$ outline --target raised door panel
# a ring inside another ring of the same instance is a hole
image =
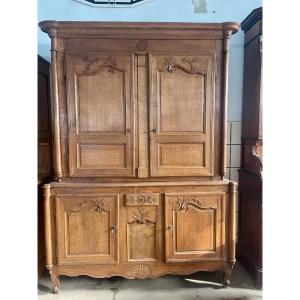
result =
[[[134,85],[134,56],[122,55],[107,56],[98,54],[90,54],[86,56],[67,56],[67,77],[69,133],[69,160],[71,177],[87,177],[118,176],[135,177],[135,138],[134,115],[134,99],[133,95]]]
[[[166,262],[208,260],[222,260],[225,253],[225,193],[203,193],[192,194],[165,194],[166,218],[165,222],[166,230]]]
[[[100,263],[107,264],[113,264],[118,262],[118,256],[119,208],[119,199],[118,195],[100,195],[65,195],[56,197],[57,223],[57,231],[58,241],[57,245],[58,255],[58,264],[76,264],[89,263],[96,264]]]
[[[150,103],[151,171],[151,176],[213,176],[213,116],[214,94],[214,63],[215,59],[214,55],[206,54],[195,56],[174,56],[170,57],[162,56],[149,56],[150,88]]]
[[[126,199],[125,203],[126,209],[126,216],[127,258],[127,262],[137,262],[156,261],[160,259],[161,255],[160,251],[162,238],[160,229],[161,227],[161,219],[160,217],[161,211],[159,203],[159,194],[153,193],[148,194],[126,194]]]

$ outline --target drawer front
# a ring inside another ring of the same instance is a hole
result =
[[[225,205],[226,193],[215,192],[209,193],[204,192],[200,193],[169,193],[165,194],[165,214],[166,262],[214,260],[222,260],[225,254]]]
[[[58,264],[81,264],[85,263],[94,264],[113,264],[118,263],[119,253],[118,255],[119,225],[119,196],[115,194],[90,194],[84,195],[77,194],[75,195],[60,195],[56,196],[57,239]]]

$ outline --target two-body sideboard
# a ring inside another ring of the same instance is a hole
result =
[[[56,182],[44,186],[45,200],[47,267],[50,272],[55,291],[59,288],[58,275],[87,275],[98,277],[120,276],[143,279],[168,274],[189,274],[199,271],[224,270],[224,285],[230,284],[230,275],[235,262],[236,214],[235,201],[236,183],[225,180],[226,164],[226,123],[229,37],[239,29],[238,23],[207,24],[175,23],[52,22],[45,21],[39,25],[51,38],[53,126],[54,156]]]

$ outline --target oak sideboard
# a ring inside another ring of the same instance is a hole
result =
[[[55,292],[59,291],[59,275],[73,276],[86,275],[99,278],[115,276],[144,279],[169,274],[189,274],[199,271],[224,270],[224,286],[229,285],[231,272],[235,263],[236,223],[236,183],[225,179],[226,167],[228,63],[230,38],[239,28],[239,23],[147,23],[44,21],[38,25],[51,39],[52,110],[55,181],[44,185],[46,241],[46,266],[50,273]]]

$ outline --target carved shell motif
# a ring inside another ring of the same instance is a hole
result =
[[[149,265],[145,264],[138,264],[140,265],[136,265],[133,270],[133,274],[134,278],[141,279],[145,279],[149,277],[150,277],[151,273],[151,269]]]

